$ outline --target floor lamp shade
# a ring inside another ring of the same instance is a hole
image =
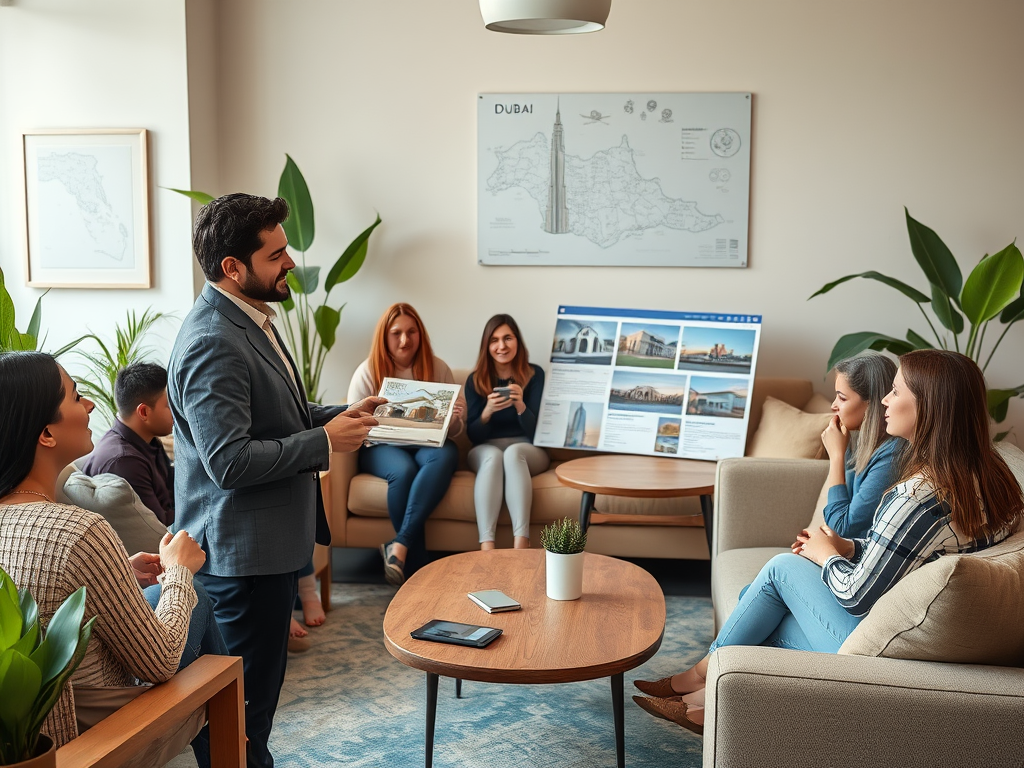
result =
[[[486,29],[504,33],[545,35],[560,34],[573,34],[597,31],[604,28],[610,10],[611,0],[478,0]]]

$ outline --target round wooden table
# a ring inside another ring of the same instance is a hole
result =
[[[700,496],[701,509],[710,553],[712,541],[713,494],[717,463],[712,461],[621,455],[603,455],[572,460],[559,465],[554,470],[561,484],[583,491],[579,523],[586,531],[597,494],[639,498],[667,498]]]
[[[627,561],[585,553],[583,596],[576,601],[554,601],[545,596],[545,551],[538,549],[463,553],[443,558],[419,570],[398,590],[385,615],[383,625],[386,649],[403,664],[426,672],[427,693],[426,732],[426,767],[431,767],[439,675],[456,678],[458,696],[462,679],[494,683],[541,684],[585,681],[610,676],[618,767],[624,766],[623,673],[650,659],[661,645],[665,624],[665,601],[659,585],[649,573]],[[413,639],[409,634],[434,618],[504,629],[501,636],[483,649]],[[489,614],[467,598],[467,592],[498,588],[522,604],[522,610]]]

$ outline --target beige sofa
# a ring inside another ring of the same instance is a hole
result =
[[[669,558],[709,559],[708,546],[700,515],[699,499],[631,499],[598,495],[595,510],[606,515],[631,515],[629,522],[604,522],[596,515],[589,532],[588,551],[615,556]],[[333,454],[331,463],[329,512],[333,547],[375,547],[395,536],[386,509],[386,481],[358,471],[355,454]],[[426,524],[427,549],[438,551],[470,551],[479,547],[473,497],[474,474],[467,469],[465,460],[470,444],[463,434],[457,440],[460,451],[460,466],[446,495]],[[541,528],[555,519],[579,516],[581,492],[560,485],[553,468],[561,462],[593,453],[563,449],[549,449],[553,467],[533,479],[533,505],[531,519],[531,540],[538,542]],[[757,429],[766,397],[770,396],[801,409],[814,396],[811,381],[796,379],[756,378],[752,394],[752,408],[748,436]],[[496,539],[499,547],[512,546],[512,532],[507,510],[502,510]],[[695,525],[664,524],[665,517],[690,515]],[[456,382],[465,383],[469,370],[455,370]]]
[[[1024,766],[1024,743],[1021,739],[1024,703],[1024,527],[1006,541],[979,554],[945,557],[910,574],[881,599],[836,655],[753,647],[722,648],[712,657],[708,679],[703,766],[902,766]],[[788,549],[796,531],[808,525],[828,470],[826,461],[746,459],[720,461],[716,480],[712,580],[716,625],[720,625],[738,601],[738,594],[769,558]],[[1011,446],[1001,449],[1020,483],[1024,484],[1024,454]]]

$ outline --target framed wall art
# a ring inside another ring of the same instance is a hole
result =
[[[747,260],[752,94],[748,93],[547,93],[479,94],[478,99],[478,262],[487,265],[672,266],[746,268]]]
[[[23,134],[28,285],[36,287],[145,289],[151,287],[147,147],[146,129],[39,130]]]

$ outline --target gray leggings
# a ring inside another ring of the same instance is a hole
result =
[[[468,455],[468,466],[476,473],[474,499],[480,542],[494,541],[498,518],[501,506],[503,491],[512,522],[514,536],[529,538],[530,532],[529,528],[532,499],[532,488],[531,477],[545,471],[551,463],[547,453],[522,437],[495,439],[472,448]]]

